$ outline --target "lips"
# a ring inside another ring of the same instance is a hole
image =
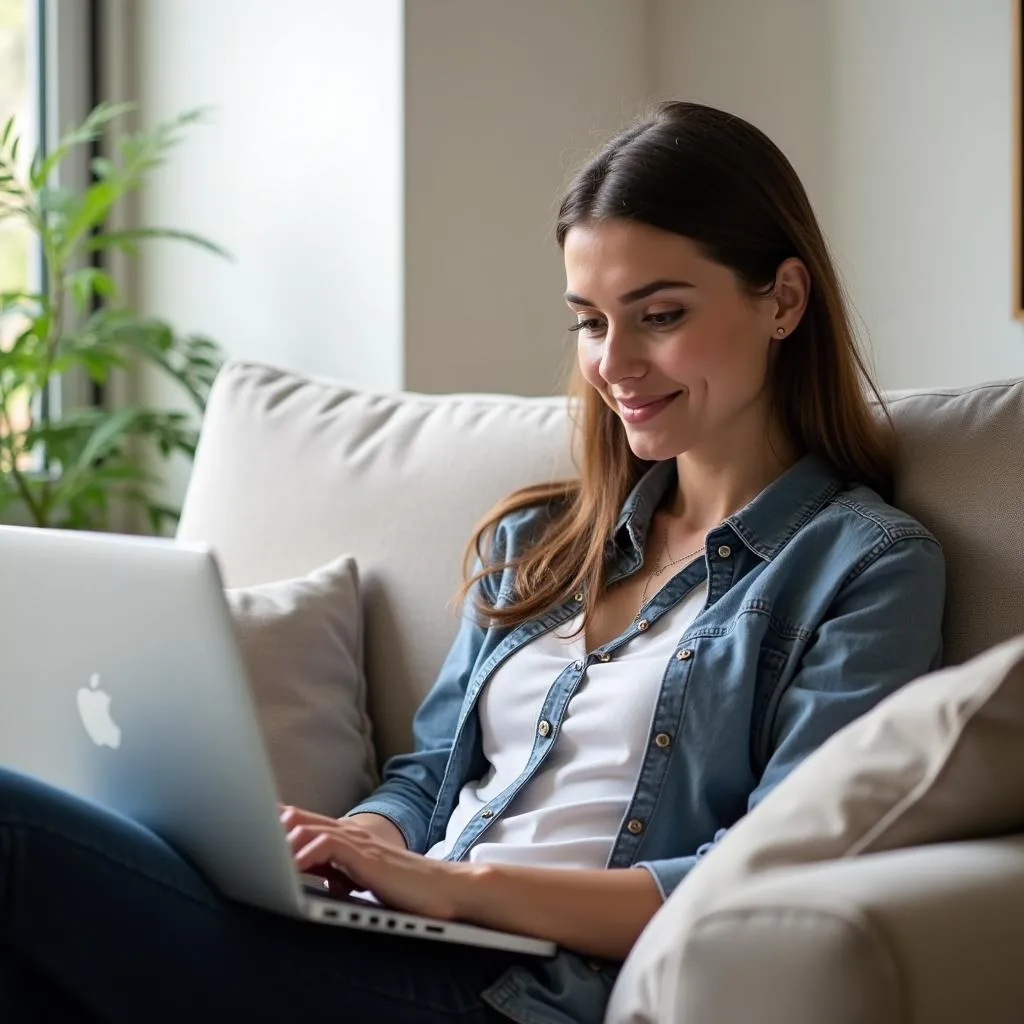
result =
[[[620,407],[636,410],[664,401],[675,396],[678,392],[665,395],[655,396],[637,396],[629,399],[623,398],[615,398]]]
[[[654,418],[667,408],[683,392],[676,392],[661,396],[637,396],[627,399],[616,399],[623,420],[628,423],[642,423]]]

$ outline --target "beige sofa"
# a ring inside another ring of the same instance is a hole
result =
[[[301,378],[269,367],[235,362],[214,387],[179,534],[214,545],[229,585],[240,586],[302,574],[347,551],[358,558],[366,618],[366,674],[377,748],[382,758],[408,748],[410,715],[432,681],[457,624],[450,600],[459,578],[462,550],[474,522],[495,500],[522,484],[572,473],[564,400],[475,395],[368,395],[334,381]],[[715,1024],[759,1022],[866,1024],[1024,1020],[1024,837],[926,847],[802,867],[728,894],[730,926],[707,931],[690,966],[702,983],[693,985],[685,1009],[660,1019]],[[1005,384],[890,395],[901,442],[897,502],[930,526],[945,547],[950,577],[945,628],[947,662],[957,663],[1024,629],[1024,380]],[[836,915],[837,900],[854,915]]]

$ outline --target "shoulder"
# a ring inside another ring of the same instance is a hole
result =
[[[527,552],[541,540],[564,506],[562,501],[552,499],[527,504],[501,515],[480,538],[478,550],[480,554],[474,572],[483,570],[484,574],[480,580],[481,593],[487,604],[493,605],[501,603],[500,595],[510,593],[515,589],[516,565]]]
[[[839,489],[813,519],[805,525],[799,547],[809,545],[826,547],[844,568],[845,582],[850,582],[876,564],[896,568],[901,567],[915,575],[924,574],[934,579],[944,577],[945,560],[938,540],[924,525],[908,513],[888,503],[875,491],[865,485],[853,484]]]
[[[495,524],[489,558],[490,563],[498,563],[510,561],[521,555],[543,535],[557,517],[563,506],[561,502],[552,500],[528,505],[507,513]]]
[[[888,503],[876,492],[867,486],[856,484],[840,490],[831,500],[828,509],[834,517],[848,529],[861,531],[874,538],[883,539],[891,543],[905,539],[916,538],[939,544],[933,534],[921,523],[908,513]]]

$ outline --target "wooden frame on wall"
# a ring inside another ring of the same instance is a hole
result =
[[[1019,321],[1024,321],[1024,173],[1022,147],[1024,143],[1024,73],[1021,66],[1024,59],[1024,0],[1012,0],[1013,100],[1011,107],[1013,111],[1013,227],[1014,241],[1013,264],[1013,301],[1012,316]]]

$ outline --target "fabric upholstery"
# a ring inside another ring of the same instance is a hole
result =
[[[1019,1024],[1024,1006],[1024,979],[1020,967],[1024,938],[1024,835],[928,845],[876,855],[807,864],[770,872],[724,893],[713,911],[701,917],[688,937],[676,1003],[658,1006],[657,1024],[718,1024],[723,1021],[780,1024]]]
[[[1024,454],[1024,380],[967,387],[896,393],[887,396],[900,443],[895,503],[923,522],[938,538],[947,556],[947,604],[944,625],[945,663],[959,663],[1024,630]]]
[[[362,623],[356,563],[352,556],[342,556],[304,577],[226,591],[249,676],[280,801],[338,817],[376,786],[377,776],[362,666]]]
[[[308,379],[264,366],[234,362],[222,370],[209,401],[199,449],[179,529],[179,537],[211,543],[230,587],[302,575],[346,550],[358,557],[366,623],[365,658],[370,713],[381,758],[409,749],[411,716],[434,679],[457,627],[456,609],[450,603],[460,580],[461,554],[474,523],[498,500],[520,485],[570,475],[566,400],[481,396],[376,395],[361,393],[336,382]]]
[[[685,1014],[691,938],[697,930],[709,928],[723,895],[737,893],[747,881],[763,879],[776,869],[946,841],[1003,835],[1024,829],[1024,634],[961,665],[919,678],[835,735],[806,760],[752,812],[742,819],[667,901],[636,944],[620,976],[607,1020],[615,1024],[697,1020]],[[848,955],[853,958],[868,939],[861,935]]]

